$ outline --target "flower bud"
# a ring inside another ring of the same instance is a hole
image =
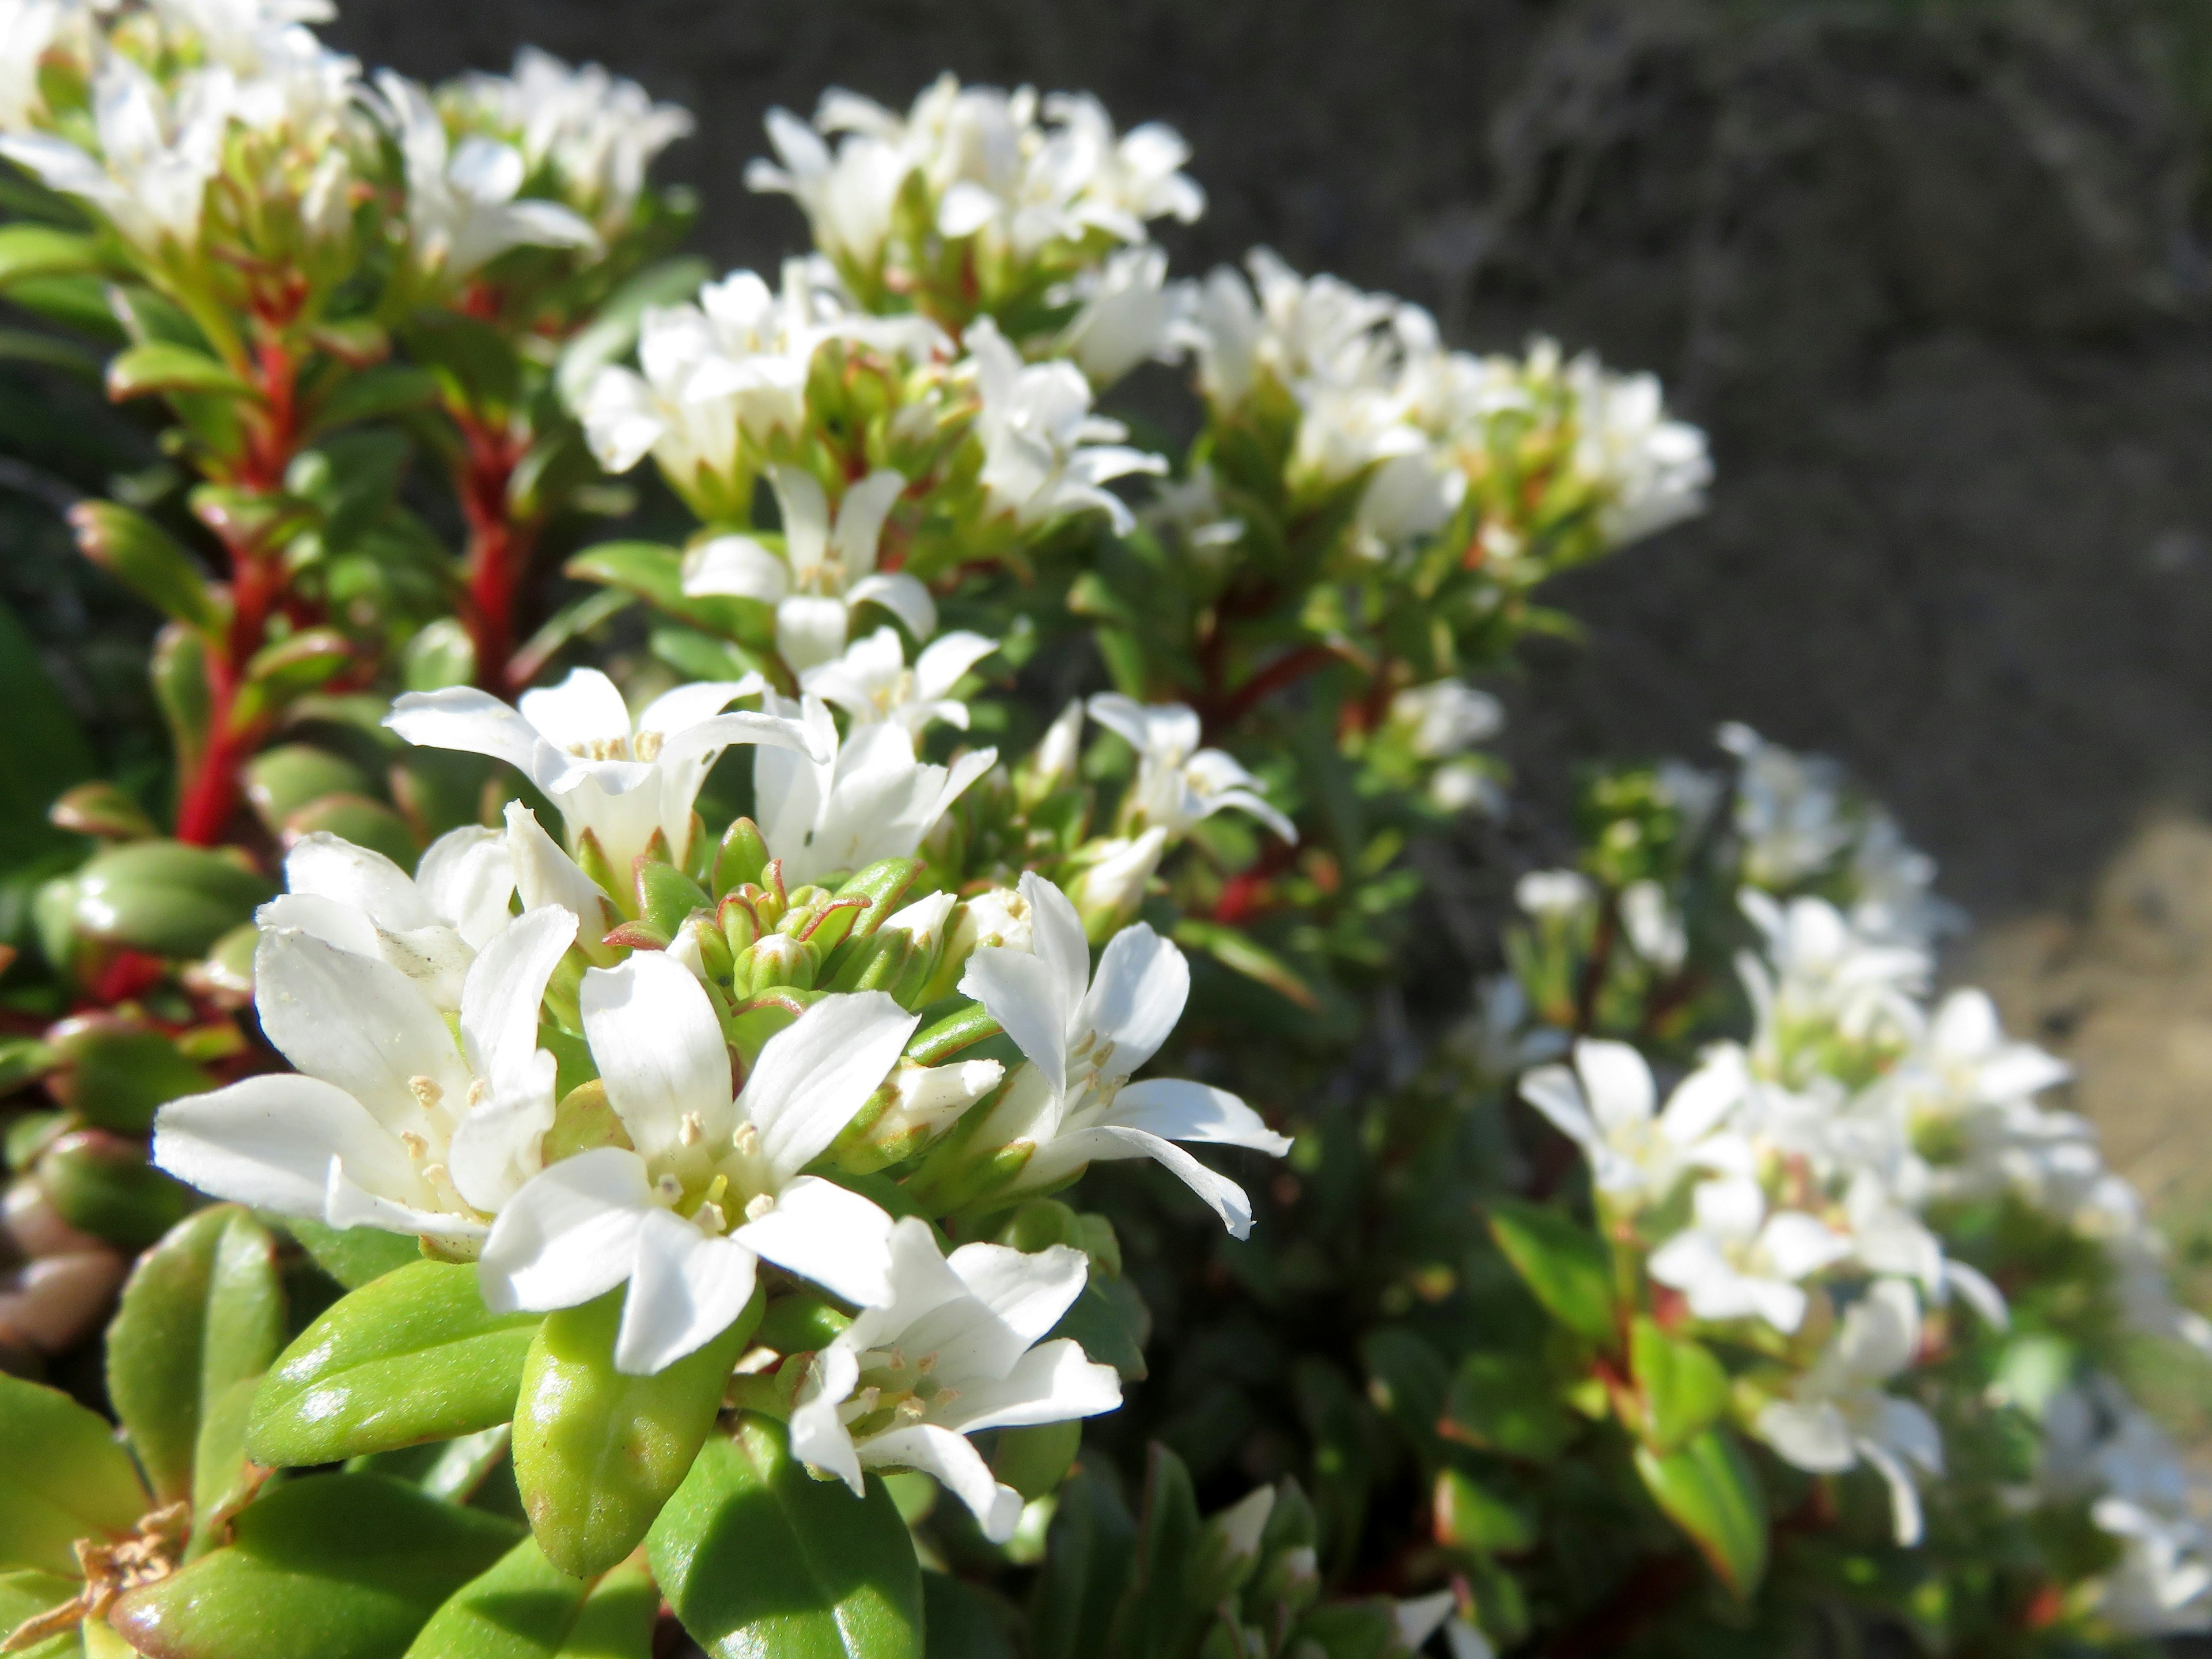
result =
[[[812,989],[818,966],[818,957],[810,946],[787,935],[770,933],[737,956],[733,968],[733,988],[741,995],[754,995],[779,985]]]
[[[997,1089],[1004,1076],[1004,1067],[995,1060],[973,1060],[929,1067],[903,1060],[834,1146],[831,1154],[841,1169],[860,1175],[907,1160],[952,1126],[969,1108]]]
[[[1086,934],[1095,942],[1103,941],[1133,920],[1166,847],[1167,830],[1156,825],[1136,836],[1096,843],[1091,851],[1092,860],[1076,881],[1071,896],[1084,921]]]
[[[943,952],[916,1006],[923,1006],[952,994],[960,979],[969,957],[980,946],[988,945],[1024,951],[1031,949],[1031,919],[1028,902],[1013,888],[993,888],[968,900],[951,914],[949,923],[940,924],[945,939]]]
[[[1018,775],[1018,797],[1024,806],[1031,805],[1076,781],[1085,714],[1082,699],[1073,700],[1048,727]]]

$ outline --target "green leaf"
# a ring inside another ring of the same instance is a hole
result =
[[[314,410],[308,425],[309,432],[320,433],[357,422],[385,419],[432,405],[439,395],[439,381],[423,368],[388,363],[345,374]]]
[[[322,798],[291,813],[283,827],[289,836],[296,836],[321,831],[381,853],[404,869],[415,866],[422,852],[412,830],[397,811],[378,801],[358,795],[337,794]]]
[[[689,598],[682,592],[682,556],[672,547],[645,542],[626,541],[598,544],[570,558],[563,572],[573,578],[636,594],[663,611],[691,623],[715,635],[744,639],[772,635],[770,612],[757,602],[723,596]]]
[[[1134,1579],[1115,1620],[1115,1642],[1121,1651],[1133,1656],[1182,1652],[1194,1637],[1206,1607],[1192,1595],[1192,1570],[1199,1560],[1200,1522],[1190,1477],[1183,1462],[1165,1447],[1155,1442],[1149,1447],[1144,1502],[1134,1550]]]
[[[348,1291],[357,1290],[389,1273],[422,1260],[416,1239],[368,1226],[341,1230],[305,1218],[284,1218],[277,1222],[296,1240],[319,1268]]]
[[[672,304],[692,298],[714,275],[713,267],[696,256],[685,256],[651,266],[627,281],[599,308],[592,322],[576,332],[563,349],[556,372],[556,384],[564,404],[579,409],[599,369],[628,354],[635,342],[645,308],[652,306]]]
[[[533,1314],[494,1315],[483,1306],[472,1266],[419,1261],[379,1276],[334,1304],[301,1333],[269,1372],[253,1404],[246,1444],[257,1461],[279,1468],[337,1462],[352,1456],[470,1434],[510,1420],[538,1317]]]
[[[159,1502],[194,1497],[196,1452],[204,1437],[210,1442],[201,1483],[228,1481],[243,1455],[243,1444],[224,1446],[214,1407],[223,1395],[265,1370],[282,1347],[284,1303],[270,1234],[242,1209],[226,1204],[199,1212],[176,1227],[133,1268],[106,1340],[108,1393]]]
[[[1445,1359],[1428,1340],[1401,1327],[1382,1327],[1370,1332],[1360,1342],[1360,1354],[1370,1379],[1370,1395],[1376,1405],[1395,1419],[1425,1458],[1433,1457],[1437,1449],[1437,1425],[1445,1411],[1452,1373]]]
[[[1057,1488],[1066,1474],[1081,1445],[1081,1421],[1072,1420],[1001,1429],[991,1458],[991,1467],[997,1478],[1028,1500],[1042,1498]]]
[[[156,1109],[171,1100],[216,1087],[214,1077],[178,1051],[174,1042],[160,1031],[129,1026],[113,1019],[88,1019],[57,1028],[51,1039],[55,1054],[65,1069],[49,1081],[54,1097],[90,1124],[125,1134],[143,1135],[150,1128]]]
[[[584,1607],[592,1583],[562,1573],[549,1561],[533,1538],[526,1537],[488,1571],[461,1588],[435,1612],[407,1650],[407,1659],[551,1659],[560,1653]]]
[[[41,225],[17,222],[0,226],[0,289],[28,278],[96,275],[104,268],[93,238]]]
[[[70,1224],[131,1250],[149,1246],[183,1218],[191,1200],[190,1191],[150,1164],[143,1144],[99,1130],[82,1130],[61,1137],[46,1150],[36,1164],[36,1177],[58,1211]]]
[[[205,637],[185,624],[172,621],[157,634],[149,665],[149,678],[169,732],[179,772],[188,772],[207,749],[213,715]]]
[[[72,922],[79,932],[88,937],[169,957],[194,957],[204,954],[225,933],[251,920],[256,908],[276,893],[273,884],[216,850],[162,840],[130,843],[102,850],[82,868],[76,878]]]
[[[398,1659],[437,1607],[514,1546],[519,1528],[499,1516],[440,1502],[401,1482],[371,1474],[343,1474],[289,1481],[240,1513],[234,1523],[234,1542],[119,1600],[110,1620],[136,1648],[159,1659]]]
[[[70,521],[81,552],[164,615],[203,632],[212,632],[221,625],[221,610],[217,599],[193,558],[176,539],[149,518],[117,502],[85,500],[70,510]]]
[[[1603,1242],[1569,1216],[1547,1206],[1498,1198],[1489,1204],[1492,1235],[1517,1273],[1548,1313],[1570,1328],[1593,1341],[1609,1347],[1617,1340],[1610,1262]]]
[[[1541,1361],[1516,1353],[1477,1352],[1466,1355],[1452,1381],[1441,1431],[1449,1438],[1525,1460],[1544,1462],[1556,1457],[1577,1432],[1577,1420],[1560,1400]]]
[[[748,1413],[740,1418],[732,1438],[713,1437],[700,1452],[690,1474],[653,1528],[647,1545],[653,1571],[686,1631],[718,1659],[921,1659],[923,1617],[921,1576],[906,1526],[882,1480],[869,1477],[865,1498],[857,1498],[840,1482],[815,1480],[789,1453],[783,1425]]]
[[[662,1595],[642,1562],[629,1562],[605,1575],[594,1588],[558,1652],[559,1659],[651,1659]]]
[[[580,1577],[604,1571],[633,1552],[682,1482],[713,1426],[732,1368],[759,1320],[764,1298],[758,1291],[735,1323],[704,1346],[651,1376],[629,1376],[616,1370],[612,1356],[625,1292],[618,1289],[589,1304],[549,1315],[530,1347],[514,1419],[514,1474],[534,1530],[551,1561]]]
[[[1045,1558],[1030,1604],[1030,1636],[1033,1659],[1105,1659],[1115,1609],[1127,1590],[1134,1550],[1136,1528],[1119,1496],[1103,1475],[1079,1470],[1065,1486],[1047,1537]]]
[[[1113,1366],[1125,1382],[1141,1381],[1149,1374],[1142,1346],[1149,1333],[1150,1315],[1135,1287],[1124,1279],[1107,1279],[1093,1275],[1050,1334],[1053,1338],[1074,1338],[1092,1361]]]
[[[1695,1340],[1671,1338],[1648,1317],[1639,1316],[1631,1327],[1632,1369],[1642,1398],[1644,1419],[1639,1431],[1645,1443],[1658,1454],[1670,1453],[1720,1418],[1729,1401],[1729,1382],[1724,1369],[1711,1352]]]
[[[28,1568],[74,1576],[79,1571],[72,1545],[79,1538],[116,1539],[132,1531],[147,1505],[146,1493],[107,1422],[57,1390],[0,1373],[0,1568]]]
[[[1768,1515],[1756,1470],[1735,1434],[1724,1425],[1709,1428],[1680,1449],[1662,1455],[1640,1445],[1634,1453],[1638,1473],[1663,1512],[1691,1538],[1720,1578],[1739,1601],[1748,1601],[1763,1577],[1768,1559]]]
[[[937,1571],[927,1571],[922,1574],[927,1659],[1018,1659],[1018,1651],[1009,1627],[1019,1627],[1016,1610],[987,1589]]]
[[[1237,928],[1198,919],[1186,918],[1176,922],[1171,933],[1178,943],[1211,956],[1224,966],[1271,989],[1301,1008],[1314,1012],[1320,1007],[1319,999],[1306,981],[1278,956]]]
[[[81,1578],[27,1569],[0,1571],[0,1641],[27,1620],[76,1598],[83,1586]],[[73,1630],[18,1651],[23,1659],[60,1659],[82,1653],[79,1638]]]
[[[106,376],[109,396],[118,401],[155,394],[211,394],[242,398],[255,395],[247,385],[216,358],[182,344],[155,342],[132,346],[110,361]]]
[[[329,794],[366,794],[373,786],[362,769],[329,750],[305,743],[277,744],[257,755],[242,771],[246,795],[265,826],[274,832],[279,830],[294,812]]]
[[[0,865],[13,866],[65,842],[65,837],[44,821],[48,802],[94,770],[93,753],[69,704],[46,671],[34,641],[11,610],[0,604],[0,705],[8,710],[8,719],[0,724]]]
[[[1533,1547],[1539,1537],[1535,1519],[1519,1506],[1510,1503],[1462,1470],[1449,1468],[1438,1474],[1431,1503],[1437,1541],[1480,1553],[1512,1553]]]

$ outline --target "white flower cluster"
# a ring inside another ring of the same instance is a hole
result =
[[[922,216],[911,233],[968,246],[977,264],[994,268],[1033,264],[1048,254],[1078,253],[1146,241],[1147,222],[1163,217],[1194,222],[1204,210],[1204,193],[1181,169],[1189,153],[1179,135],[1152,123],[1119,136],[1103,106],[1091,96],[964,86],[947,74],[922,91],[904,117],[856,94],[834,89],[823,96],[811,126],[784,110],[771,112],[768,127],[778,161],[755,161],[746,171],[752,189],[791,195],[808,216],[816,245],[857,283],[878,271],[896,234],[903,195],[918,190]]]
[[[1565,361],[1553,342],[1537,340],[1524,360],[1446,350],[1427,312],[1386,295],[1364,293],[1329,276],[1302,277],[1264,248],[1248,258],[1248,276],[1225,266],[1169,299],[1172,329],[1196,356],[1199,386],[1218,411],[1233,410],[1269,384],[1294,401],[1299,416],[1291,472],[1293,483],[1323,489],[1365,475],[1355,523],[1355,546],[1374,558],[1438,531],[1457,514],[1469,490],[1497,468],[1496,433],[1534,425],[1565,441],[1559,462],[1595,505],[1599,536],[1613,547],[1650,535],[1700,510],[1711,470],[1702,432],[1668,416],[1654,376],[1612,374],[1589,354]],[[1502,525],[1478,523],[1474,531],[1488,556],[1503,562],[1522,550]]]
[[[2097,1584],[2097,1610],[2121,1632],[2146,1637],[2212,1630],[2212,1492],[2168,1436],[2107,1376],[2081,1385],[2058,1390],[2042,1407],[2045,1443],[2033,1499],[2066,1503],[2088,1502],[2094,1524],[2120,1544],[2121,1559]]]

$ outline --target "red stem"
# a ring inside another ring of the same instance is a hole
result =
[[[464,619],[474,648],[477,684],[497,696],[510,697],[521,688],[513,682],[516,602],[531,563],[539,528],[538,521],[510,515],[509,490],[514,471],[521,457],[521,446],[512,437],[464,415],[456,417],[467,447],[456,487],[469,529]]]

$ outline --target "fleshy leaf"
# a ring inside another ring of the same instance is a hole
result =
[[[1740,1601],[1748,1601],[1764,1575],[1768,1558],[1768,1516],[1756,1469],[1735,1435],[1723,1425],[1709,1428],[1679,1450],[1662,1455],[1639,1445],[1634,1455],[1638,1474],[1662,1510],[1692,1539],[1720,1578]]]
[[[1596,1236],[1564,1213],[1536,1205],[1500,1199],[1490,1204],[1490,1227],[1498,1246],[1530,1291],[1554,1318],[1590,1340],[1609,1346],[1616,1340],[1611,1273],[1605,1246]]]
[[[72,1546],[80,1538],[118,1538],[132,1530],[148,1504],[138,1477],[106,1421],[58,1390],[0,1373],[0,1568],[29,1568],[73,1575],[78,1569]]]

